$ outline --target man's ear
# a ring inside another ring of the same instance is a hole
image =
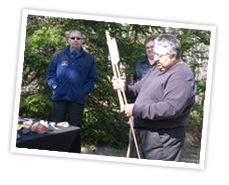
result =
[[[173,60],[171,61],[175,61],[177,56],[177,53],[173,53],[171,59]]]

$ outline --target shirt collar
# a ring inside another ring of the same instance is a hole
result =
[[[70,51],[71,55],[72,55],[74,51],[70,46]],[[77,54],[78,54],[79,50],[79,49],[74,52]]]
[[[146,59],[150,68],[151,68],[157,64],[154,60],[154,63],[152,64],[150,63],[148,59],[148,57],[146,57]]]

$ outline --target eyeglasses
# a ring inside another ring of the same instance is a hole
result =
[[[161,59],[169,54],[163,54],[159,55],[159,54],[154,52],[154,56],[159,57],[157,58]]]
[[[73,40],[78,39],[76,40],[81,40],[83,38],[77,37],[69,37]]]
[[[145,48],[147,49],[145,50],[154,49],[154,46],[150,46]]]

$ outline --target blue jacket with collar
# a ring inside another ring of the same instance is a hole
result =
[[[81,46],[77,55],[74,59],[70,53],[70,45],[64,50],[62,50],[55,53],[47,70],[47,78],[48,86],[53,90],[53,94],[52,99],[54,101],[62,100],[66,100],[79,103],[80,104],[85,104],[86,100],[85,95],[91,93],[94,88],[97,78],[94,58],[93,56],[84,51]],[[54,85],[56,87],[54,90]]]

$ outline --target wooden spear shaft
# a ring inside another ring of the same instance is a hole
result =
[[[120,108],[121,112],[124,111],[124,106],[122,98],[122,95],[119,89],[117,92],[120,104]],[[113,71],[115,77],[117,77],[116,69],[116,65],[112,63],[112,67]],[[118,71],[118,75],[121,75],[119,73]]]
[[[108,46],[111,58],[111,60],[114,76],[119,78],[120,80],[120,75],[117,63],[119,62],[118,50],[116,41],[114,40],[116,39],[111,40],[108,29],[105,33],[106,33],[107,41]],[[138,157],[140,160],[140,155],[136,138],[134,130],[132,121],[130,117],[129,118],[130,124],[132,133],[134,140],[135,145]],[[124,97],[124,102],[126,106],[127,102],[126,96],[124,91],[122,91],[122,95],[119,89],[118,91],[118,95],[121,108],[121,111],[123,111],[123,99]]]
[[[135,145],[138,157],[138,159],[141,159],[138,146],[136,138],[135,133],[133,126],[133,123],[131,117],[129,117],[129,120],[132,133],[134,140]],[[124,99],[124,105],[128,104],[127,103],[127,100],[126,95],[124,91],[121,91]],[[120,79],[120,75],[119,71],[118,66],[117,64],[114,64],[114,66],[116,69],[118,74],[118,78]]]

